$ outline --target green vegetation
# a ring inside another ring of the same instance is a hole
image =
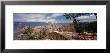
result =
[[[64,14],[65,18],[69,19],[73,19],[73,21],[72,25],[74,26],[75,30],[77,33],[86,32],[93,32],[93,33],[97,32],[97,21],[92,22],[88,23],[90,22],[86,22],[82,23],[84,22],[80,23],[79,21],[81,21],[76,19],[76,18],[84,15],[89,15],[94,14],[96,17],[97,20],[97,13],[66,13]]]
[[[51,40],[67,40],[67,38],[66,38],[62,35],[55,32],[51,32],[53,33],[49,33],[49,37],[47,37]]]
[[[34,30],[32,26],[31,28],[30,26],[26,28],[22,33],[22,36],[21,34],[19,38],[21,39],[19,40],[44,40],[48,39],[53,40],[67,40],[65,37],[60,34],[56,33],[57,32],[52,32],[50,33],[48,29],[44,28],[39,31]]]
[[[97,22],[91,22],[89,23],[79,23],[76,25],[75,26],[76,32],[80,33],[83,32],[87,32],[96,33],[97,31]]]

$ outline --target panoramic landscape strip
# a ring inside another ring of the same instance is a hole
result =
[[[13,33],[14,31],[14,37],[13,35],[14,40],[97,40],[97,13],[13,13],[13,18],[14,28]]]

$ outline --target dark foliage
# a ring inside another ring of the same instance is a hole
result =
[[[80,23],[76,25],[75,26],[76,32],[81,33],[82,32],[86,32],[84,31],[93,33],[97,32],[97,22],[95,22],[97,21],[93,22],[87,23],[89,22]]]

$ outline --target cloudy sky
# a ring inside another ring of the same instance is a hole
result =
[[[66,19],[63,15],[63,13],[15,13],[13,14],[14,20],[14,22],[44,22],[49,23],[47,22],[58,23],[70,23],[74,20]],[[86,16],[88,15],[84,16],[77,17],[78,20],[81,20],[81,22],[96,21],[96,17],[93,13],[92,15]]]
[[[90,15],[86,16],[88,15],[77,17],[77,20],[80,20],[80,22],[86,22],[97,21],[96,16],[93,14]]]

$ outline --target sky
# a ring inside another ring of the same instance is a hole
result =
[[[47,22],[58,23],[70,23],[74,20],[70,19],[66,19],[63,15],[63,13],[14,13],[13,15],[14,19],[13,17],[15,23],[16,22],[44,22],[49,23]],[[93,14],[90,15],[86,16],[88,15],[78,17],[75,19],[81,20],[81,22],[87,22],[92,21],[96,21],[96,16]]]

